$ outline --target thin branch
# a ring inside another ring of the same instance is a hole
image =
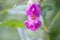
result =
[[[54,17],[52,21],[51,26],[54,24],[57,18],[60,14],[60,13],[57,13]],[[59,11],[58,10],[58,12],[59,12]]]

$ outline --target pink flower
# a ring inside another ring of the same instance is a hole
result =
[[[26,28],[27,28],[34,31],[40,27],[41,25],[41,23],[39,19],[41,12],[41,11],[40,7],[36,4],[31,4],[26,10],[26,14],[28,18],[29,19],[25,21],[25,24]]]
[[[41,13],[41,9],[39,5],[37,4],[32,4],[28,6],[26,10],[26,15],[28,16],[32,14],[33,11],[34,13],[37,17],[39,17]]]
[[[41,22],[39,20],[35,20],[31,21],[33,20],[29,21],[31,20],[26,20],[25,23],[26,28],[30,29],[30,30],[34,31],[40,27],[41,26]]]

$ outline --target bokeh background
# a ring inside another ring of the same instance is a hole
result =
[[[60,40],[60,0],[41,0],[40,3],[42,12],[41,15],[41,19],[40,19],[42,23],[42,26],[36,31],[31,31],[26,29],[24,25],[24,22],[27,18],[25,12],[28,0],[0,0],[0,40]],[[17,2],[17,6],[15,8],[14,6]],[[35,1],[36,1],[37,0],[35,0]]]

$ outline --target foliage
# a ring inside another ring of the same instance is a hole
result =
[[[24,27],[24,23],[18,20],[8,20],[4,22],[0,25],[3,26],[10,26],[15,28],[19,27],[23,28]]]
[[[48,5],[52,8],[49,8],[52,10],[47,10],[46,12],[46,16],[44,17],[46,21],[45,22],[48,27],[49,27],[48,30],[49,32],[50,30],[49,34],[50,36],[50,40],[60,40],[60,33],[59,35],[60,31],[59,29],[60,27],[59,23],[60,25],[60,20],[59,22],[60,18],[60,8],[59,10],[60,7],[59,6],[60,2],[59,4],[60,1],[58,0],[47,0],[42,3],[44,3],[46,4],[43,4],[43,7],[45,7],[45,9],[43,8],[45,11],[46,7],[45,6]],[[48,8],[48,7],[47,6],[47,8]]]

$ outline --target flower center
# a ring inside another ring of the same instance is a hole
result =
[[[31,19],[36,19],[36,15],[32,14],[31,17]]]

